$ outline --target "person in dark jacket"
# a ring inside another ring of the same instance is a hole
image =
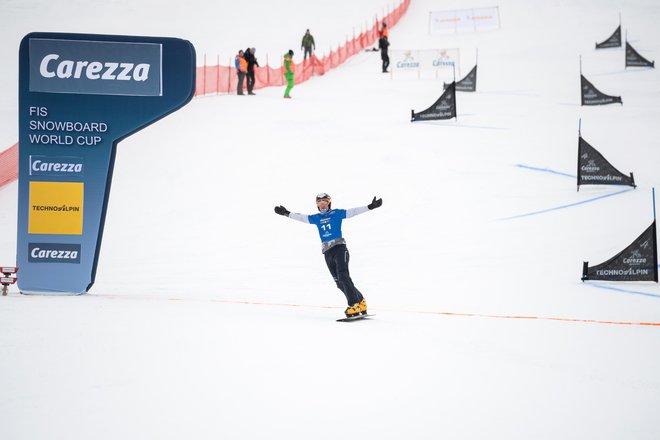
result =
[[[247,63],[247,71],[246,75],[247,81],[247,87],[248,95],[255,95],[253,91],[255,83],[255,64],[258,68],[259,66],[258,62],[255,56],[256,48],[248,48],[245,52],[244,57]]]
[[[308,28],[302,39],[301,46],[301,50],[305,49],[304,50],[304,60],[308,59],[307,58],[309,54],[310,58],[314,49],[315,51],[315,44],[313,36],[310,33],[310,31]]]
[[[388,70],[387,69],[390,63],[388,52],[389,42],[387,36],[382,36],[379,40],[379,48],[381,52],[382,66],[382,72],[387,74]]]

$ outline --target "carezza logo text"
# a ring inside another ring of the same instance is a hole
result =
[[[28,243],[28,261],[36,263],[74,263],[79,264],[81,256],[81,245],[77,244],[49,243]]]
[[[30,175],[39,175],[58,176],[62,175],[75,176],[82,176],[84,167],[82,158],[78,157],[53,157],[30,155]]]
[[[162,44],[156,43],[117,41],[101,41],[29,38],[30,81],[29,90],[33,92],[137,96],[162,96]]]
[[[146,63],[137,64],[124,62],[103,62],[91,60],[73,60],[61,59],[60,54],[52,53],[47,55],[41,60],[39,71],[40,75],[45,78],[51,78],[56,77],[62,79],[74,78],[75,79],[86,78],[90,80],[135,81],[146,81],[149,77],[150,64]]]

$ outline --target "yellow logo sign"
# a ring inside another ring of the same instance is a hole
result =
[[[40,182],[32,181],[30,185],[28,234],[51,234],[82,235],[83,229],[83,212],[84,182]]]

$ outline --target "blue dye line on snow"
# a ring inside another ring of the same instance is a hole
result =
[[[589,286],[623,293],[639,295],[647,296],[656,298],[660,298],[660,294],[625,289],[614,287],[602,284],[598,284],[591,282],[588,283]]]
[[[537,211],[526,213],[504,218],[498,219],[499,220],[508,220],[530,216],[541,214],[553,211],[572,207],[592,202],[634,190],[630,188],[626,189],[585,200],[569,204]]]
[[[534,171],[544,172],[563,176],[568,177],[575,179],[578,177],[575,175],[570,174],[561,172],[546,168],[541,168],[529,166],[521,164],[516,164],[515,166],[517,167],[526,169]]]

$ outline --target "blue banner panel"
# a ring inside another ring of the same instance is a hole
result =
[[[17,263],[21,270],[18,286],[22,293],[62,294],[79,294],[88,292],[95,280],[112,178],[116,148],[119,141],[184,106],[194,96],[196,61],[194,48],[190,42],[173,38],[47,33],[30,33],[22,39],[19,55],[19,155]]]

